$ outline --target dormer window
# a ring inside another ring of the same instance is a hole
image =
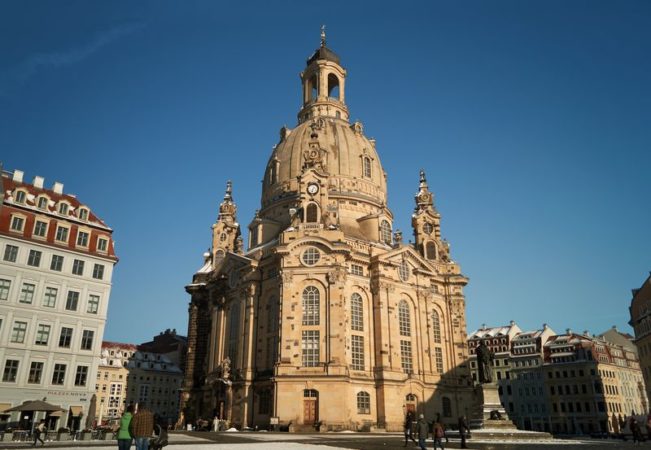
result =
[[[79,219],[83,221],[89,220],[88,219],[89,213],[88,209],[82,208],[80,208],[78,214]]]
[[[106,252],[108,247],[108,240],[100,237],[97,242],[97,250],[101,252]]]
[[[43,196],[40,196],[38,199],[37,203],[37,207],[42,210],[43,210],[47,209],[48,203],[48,198]]]
[[[66,203],[61,202],[60,204],[59,202],[58,210],[59,214],[63,215],[67,215],[69,210],[69,205]]]
[[[15,193],[15,202],[21,204],[25,204],[26,200],[26,194],[25,192],[21,190],[17,190]]]
[[[368,157],[363,157],[363,176],[369,178],[371,178],[372,173],[371,166],[371,159]]]

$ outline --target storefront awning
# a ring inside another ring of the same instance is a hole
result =
[[[83,409],[83,407],[81,406],[71,406],[70,409],[71,415],[76,417],[82,415]]]
[[[7,409],[11,408],[11,403],[0,403],[0,415],[10,415],[10,412],[6,412]]]
[[[56,411],[48,414],[49,417],[59,417],[63,416],[63,411]]]

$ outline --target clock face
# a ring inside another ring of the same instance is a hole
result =
[[[315,183],[310,183],[307,187],[307,191],[309,194],[314,195],[319,192],[319,186]]]

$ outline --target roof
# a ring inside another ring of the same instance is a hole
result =
[[[340,60],[339,56],[330,49],[324,46],[319,47],[307,61],[307,66],[314,62],[318,60],[324,60],[331,61],[337,64],[340,64]]]
[[[118,348],[126,350],[131,350],[135,351],[137,350],[137,346],[133,344],[127,343],[123,343],[107,341],[102,341],[102,348]]]
[[[78,222],[82,224],[99,227],[111,230],[105,222],[94,214],[94,213],[89,207],[78,200],[76,196],[70,194],[58,193],[50,189],[36,187],[32,184],[16,180],[6,172],[2,172],[4,193],[3,198],[4,203],[20,208],[33,209],[37,212],[44,212],[37,207],[37,200],[39,196],[44,195],[48,197],[49,201],[45,211],[52,214],[60,216],[56,208],[57,203],[63,200],[69,204],[69,209],[65,219]],[[13,193],[17,187],[27,192],[26,202],[22,204],[14,202]],[[82,206],[89,210],[88,220],[81,220],[78,216],[78,212]]]

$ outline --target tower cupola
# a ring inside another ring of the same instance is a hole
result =
[[[306,69],[300,74],[303,90],[303,104],[298,116],[299,123],[318,117],[333,117],[348,121],[349,115],[348,109],[345,103],[345,84],[346,70],[341,66],[339,57],[330,49],[326,45],[325,25],[321,28],[321,45],[308,60]]]

